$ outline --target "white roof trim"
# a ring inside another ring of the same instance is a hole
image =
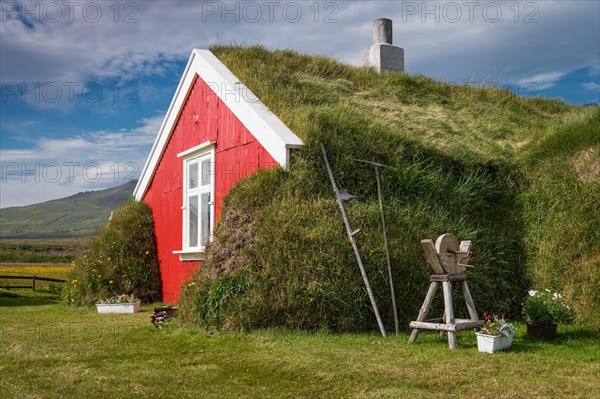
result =
[[[139,201],[144,197],[183,107],[197,75],[212,88],[219,97],[277,162],[285,168],[289,162],[289,149],[301,147],[304,143],[244,85],[237,79],[233,73],[208,50],[193,49],[192,53],[155,141],[134,191],[135,198]]]

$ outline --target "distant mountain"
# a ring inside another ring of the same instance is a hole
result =
[[[94,235],[96,231],[106,223],[112,211],[117,209],[131,198],[137,181],[132,181],[120,186],[103,190],[84,192],[64,198],[21,207],[12,207],[0,209],[0,238],[51,238],[74,237],[88,237]]]

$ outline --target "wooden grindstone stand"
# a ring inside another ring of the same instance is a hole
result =
[[[432,272],[430,279],[431,284],[419,313],[417,320],[410,323],[412,330],[409,342],[414,342],[421,330],[433,330],[447,333],[449,346],[450,349],[457,349],[456,332],[462,330],[482,327],[484,322],[478,319],[477,313],[467,282],[466,267],[474,267],[467,264],[470,257],[471,241],[458,242],[457,238],[451,234],[445,234],[437,238],[435,246],[430,238],[421,241],[426,260]],[[457,282],[461,286],[470,319],[455,319],[452,294]],[[442,284],[445,309],[443,318],[425,320],[440,282]]]

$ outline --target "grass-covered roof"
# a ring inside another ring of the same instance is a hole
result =
[[[448,232],[474,242],[474,270],[470,273],[473,296],[480,312],[508,310],[511,317],[518,317],[521,302],[528,288],[547,286],[561,290],[573,301],[582,321],[600,327],[591,315],[600,310],[599,276],[600,186],[600,110],[596,107],[584,108],[553,100],[520,97],[507,90],[448,84],[425,77],[393,73],[379,75],[369,67],[355,68],[325,57],[303,55],[289,50],[270,52],[261,47],[216,46],[210,50],[306,143],[296,153],[289,171],[277,170],[260,172],[236,185],[227,198],[207,261],[183,294],[182,311],[189,319],[236,328],[276,325],[305,328],[325,327],[337,330],[372,329],[376,327],[352,251],[344,231],[318,147],[322,143],[327,150],[339,185],[359,197],[347,206],[352,225],[363,230],[357,238],[380,306],[388,327],[392,319],[373,169],[353,160],[367,159],[394,167],[381,172],[400,319],[404,326],[417,315],[428,284],[428,271],[418,242]]]

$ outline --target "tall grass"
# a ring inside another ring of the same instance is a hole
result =
[[[305,329],[368,330],[375,327],[369,301],[344,230],[321,158],[319,144],[325,144],[338,184],[359,198],[347,205],[352,226],[362,229],[357,240],[388,329],[393,325],[374,175],[372,169],[353,160],[364,158],[394,167],[382,171],[383,189],[400,320],[404,327],[416,317],[427,288],[429,272],[418,242],[448,232],[474,242],[474,270],[470,272],[470,286],[479,311],[509,311],[509,317],[518,317],[523,296],[535,279],[536,254],[532,247],[530,203],[525,199],[532,189],[532,158],[518,158],[523,149],[536,148],[542,131],[561,125],[572,134],[570,121],[582,112],[557,101],[518,97],[506,90],[476,88],[465,85],[453,86],[424,77],[401,74],[379,75],[369,68],[354,68],[323,57],[306,56],[290,51],[268,51],[260,47],[216,47],[211,49],[250,89],[306,143],[296,154],[290,170],[262,171],[239,183],[228,195],[206,262],[185,288],[180,304],[185,318],[205,325],[241,329],[278,325]],[[219,318],[200,318],[202,307],[226,275],[234,276],[245,288],[231,291],[220,302]],[[441,315],[440,300],[431,313]]]

